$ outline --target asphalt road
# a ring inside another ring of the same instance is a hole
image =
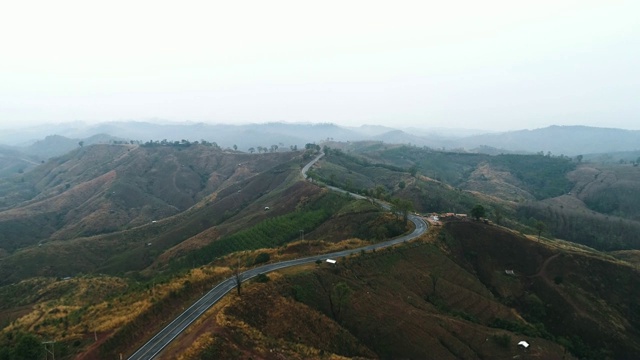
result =
[[[153,359],[173,340],[179,335],[192,323],[225,295],[236,287],[236,280],[233,276],[221,282],[181,314],[129,357],[130,360],[147,359]],[[415,229],[411,233],[400,236],[387,241],[378,243],[355,249],[346,250],[269,264],[254,268],[241,273],[241,282],[246,281],[262,273],[266,273],[293,266],[312,263],[318,260],[333,259],[340,261],[340,258],[354,253],[389,247],[410,240],[419,236],[427,230],[427,225],[423,219],[414,215],[409,215],[408,219],[414,223]],[[325,154],[321,153],[302,169],[302,175],[306,180],[306,171]],[[357,198],[365,198],[334,187],[327,187],[333,190],[349,194]],[[381,203],[385,208],[389,206]]]

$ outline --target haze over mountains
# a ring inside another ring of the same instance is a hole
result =
[[[0,142],[26,154],[42,157],[59,155],[77,147],[79,141],[83,140],[85,144],[107,143],[111,140],[137,141],[162,140],[214,141],[223,148],[235,145],[243,152],[252,147],[278,144],[282,146],[303,145],[310,142],[318,142],[328,139],[339,141],[378,140],[390,143],[409,144],[447,150],[458,149],[474,152],[480,147],[489,147],[508,152],[535,153],[542,151],[571,156],[576,155],[640,150],[640,131],[582,126],[552,126],[539,129],[502,132],[488,132],[477,130],[445,128],[425,129],[363,125],[359,127],[346,127],[330,123],[269,123],[237,125],[194,123],[171,123],[124,121],[120,122],[108,122],[90,125],[79,122],[41,126],[23,129],[4,129],[0,135]]]

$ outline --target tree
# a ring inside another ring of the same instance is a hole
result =
[[[392,204],[394,205],[392,209],[394,212],[402,214],[403,218],[403,221],[406,223],[408,220],[408,213],[413,210],[413,204],[411,201],[404,199],[396,198],[392,200]]]
[[[84,141],[79,141],[78,144],[80,147],[83,147],[84,143]]]
[[[542,232],[545,230],[546,226],[543,221],[538,221],[535,223],[535,227],[537,231],[538,237],[538,241],[540,241],[540,237]]]
[[[238,148],[236,144],[234,144],[233,147],[234,151],[237,151],[237,147]]]
[[[576,158],[577,162],[580,163],[583,159],[583,155],[577,155]]]
[[[383,199],[386,191],[384,187],[381,185],[377,185],[374,190],[375,197],[381,199]]]
[[[436,289],[437,283],[440,277],[440,274],[437,272],[433,271],[429,273],[429,276],[431,280],[432,284],[432,295],[436,296]]]
[[[502,223],[503,216],[502,211],[499,207],[496,207],[493,212],[494,212],[496,224],[501,225]]]
[[[18,359],[16,360],[26,359],[37,359],[41,358],[42,352],[42,347],[41,343],[34,335],[30,334],[20,334],[16,343],[16,345],[13,351],[13,355],[12,359]]]
[[[237,293],[239,296],[241,293],[241,284],[243,279],[242,278],[242,274],[240,271],[240,261],[239,257],[237,263],[233,268],[235,281],[236,285]]]
[[[251,147],[247,150],[252,154],[255,152],[255,148]]]
[[[482,205],[478,204],[472,208],[471,213],[472,217],[478,220],[481,218],[486,216],[486,211],[484,207]]]
[[[346,304],[347,304],[350,297],[353,291],[345,282],[339,282],[333,286],[330,296],[330,304],[332,312],[334,319],[339,320]]]

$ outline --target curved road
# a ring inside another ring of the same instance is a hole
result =
[[[237,285],[234,277],[230,277],[220,283],[198,300],[135,352],[129,359],[133,360],[144,359],[152,359],[199,317]],[[414,215],[409,215],[408,219],[415,224],[415,229],[409,234],[397,237],[387,241],[355,249],[346,250],[269,264],[254,268],[241,273],[241,278],[243,282],[252,278],[261,273],[266,273],[288,267],[311,263],[329,258],[338,258],[362,251],[369,251],[395,245],[410,240],[419,236],[427,230],[427,226],[423,219]],[[321,153],[302,169],[302,175],[306,179],[306,171],[325,154]],[[333,190],[349,194],[347,191],[333,187],[327,187]],[[356,194],[350,194],[358,198],[365,198]],[[383,205],[387,210],[389,205]]]

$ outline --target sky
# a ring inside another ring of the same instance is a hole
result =
[[[535,1],[347,1],[187,1],[119,1],[41,1],[23,0],[4,3],[0,16],[0,129],[45,123],[122,121],[155,119],[212,123],[301,122],[329,122],[347,126],[384,125],[400,128],[421,127],[471,128],[498,131],[539,128],[554,125],[582,125],[640,130],[640,1],[539,0]]]

